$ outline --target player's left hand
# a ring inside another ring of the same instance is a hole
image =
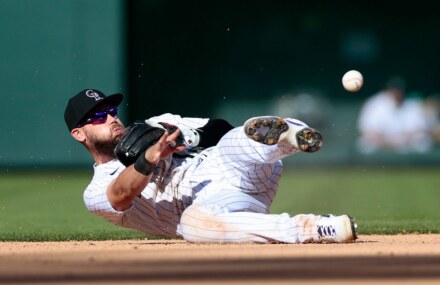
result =
[[[181,144],[174,143],[181,132],[176,128],[171,131],[166,130],[162,125],[154,126],[143,121],[136,121],[127,128],[125,133],[115,148],[115,153],[118,159],[126,166],[133,164],[141,155],[146,155],[146,151],[153,147],[153,149],[148,152],[148,157],[152,159],[146,159],[152,163],[153,163],[175,152],[183,150],[186,147]]]

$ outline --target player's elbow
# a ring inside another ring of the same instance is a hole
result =
[[[117,211],[124,211],[130,208],[133,202],[134,197],[130,196],[132,195],[120,194],[122,195],[117,195],[110,198],[109,196],[109,201],[113,208]]]
[[[122,211],[126,210],[132,206],[133,200],[136,196],[134,192],[129,189],[127,189],[123,187],[116,187],[115,184],[112,184],[108,187],[107,192],[107,197],[109,202],[116,211]]]

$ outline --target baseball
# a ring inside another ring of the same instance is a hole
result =
[[[356,92],[360,90],[362,88],[363,84],[363,77],[361,73],[355,70],[351,70],[347,72],[346,72],[342,78],[342,82],[343,86],[347,91],[352,92]]]

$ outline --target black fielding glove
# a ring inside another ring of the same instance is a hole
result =
[[[128,166],[136,162],[137,158],[141,155],[144,155],[145,151],[150,147],[156,143],[161,138],[165,131],[165,129],[157,127],[152,126],[143,121],[136,121],[128,127],[127,126],[126,132],[119,143],[116,146],[114,151],[118,159],[126,166]]]

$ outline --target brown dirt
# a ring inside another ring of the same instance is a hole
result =
[[[377,235],[361,236],[355,243],[343,244],[193,244],[178,240],[83,241],[61,242],[0,242],[0,284],[189,284],[321,284],[376,284],[380,283],[393,284],[440,284],[440,235],[411,235],[381,236]]]

